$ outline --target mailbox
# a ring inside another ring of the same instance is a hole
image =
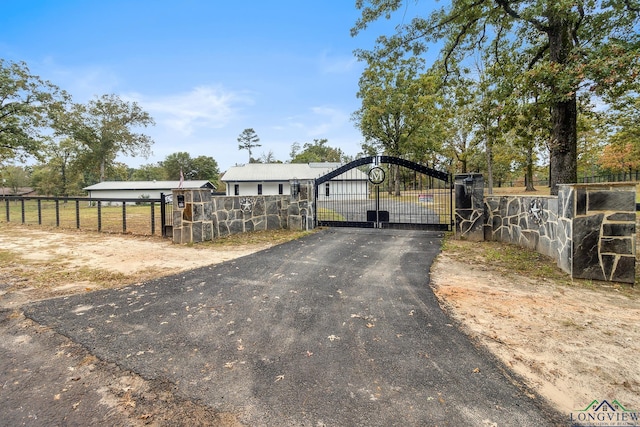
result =
[[[185,208],[185,196],[183,195],[177,195],[177,198],[178,208]]]

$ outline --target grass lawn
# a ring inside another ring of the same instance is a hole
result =
[[[87,202],[81,201],[76,205],[75,200],[58,204],[58,210],[56,215],[56,203],[52,200],[40,200],[40,209],[38,209],[38,200],[34,199],[24,200],[24,206],[19,200],[1,204],[0,220],[13,223],[38,224],[45,226],[56,227],[59,223],[59,227],[64,229],[79,228],[92,231],[100,230],[104,232],[123,233],[123,222],[126,221],[126,233],[141,235],[151,235],[151,205],[126,205],[124,211],[122,206],[101,206],[99,218],[98,213],[98,207]],[[155,234],[161,234],[161,227],[160,204],[155,202],[154,207]]]

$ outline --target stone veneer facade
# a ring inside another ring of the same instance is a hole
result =
[[[572,217],[572,277],[578,278],[635,283],[636,239],[636,186],[632,183],[612,183],[610,184],[590,184],[561,185],[559,195],[559,208],[567,218]]]
[[[634,184],[624,183],[582,184],[560,185],[558,197],[498,196],[485,196],[484,219],[484,239],[511,243],[531,249],[555,259],[561,268],[575,278],[634,283],[635,279],[636,189]]]
[[[466,240],[475,241],[480,241],[484,240],[484,180],[482,174],[457,174],[454,179],[455,203],[455,227],[458,237]]]
[[[173,189],[173,243],[196,243],[243,232],[289,228],[298,230],[313,228],[313,212],[310,199],[313,189],[308,185],[301,185],[299,193],[295,196],[285,195],[263,196],[224,196],[212,197],[209,189]],[[178,200],[184,200],[183,206]]]

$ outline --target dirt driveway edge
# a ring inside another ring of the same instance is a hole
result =
[[[112,363],[105,362],[92,355],[88,350],[64,336],[26,318],[17,311],[1,310],[0,315],[0,371],[6,379],[0,390],[0,398],[2,402],[3,422],[12,425],[48,426],[54,420],[65,425],[160,426],[195,426],[216,425],[228,427],[241,425],[233,414],[217,413],[212,409],[180,396],[173,384],[159,380],[147,380]]]

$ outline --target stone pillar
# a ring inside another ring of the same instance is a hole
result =
[[[173,242],[181,244],[188,243],[196,243],[213,239],[213,210],[212,199],[210,189],[173,189]]]
[[[301,184],[301,189],[298,202],[300,207],[301,221],[302,230],[309,230],[315,227],[314,213],[315,211],[314,205],[315,193],[315,186],[313,181],[306,181]]]
[[[461,174],[455,175],[454,183],[455,187],[455,233],[458,238],[473,241],[484,241],[484,180],[482,174]]]
[[[564,208],[572,218],[571,246],[572,277],[576,278],[635,283],[636,238],[636,187],[634,183],[607,183],[605,184],[578,184],[564,185],[560,187],[561,193],[568,195]]]

